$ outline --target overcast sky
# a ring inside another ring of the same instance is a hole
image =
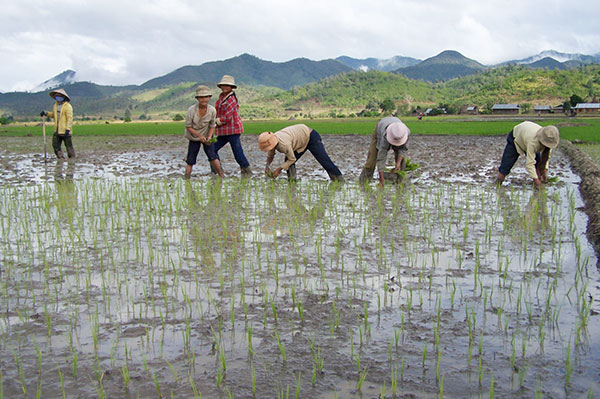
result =
[[[345,55],[356,58],[388,58],[397,55],[426,59],[444,50],[455,50],[484,64],[492,64],[530,56],[549,49],[567,53],[598,54],[600,49],[600,8],[592,2],[572,2],[552,0],[455,0],[394,1],[390,0],[254,0],[137,0],[59,0],[16,0],[4,1],[0,11],[0,92],[30,90],[40,83],[68,69],[76,70],[78,79],[101,84],[139,84],[183,66],[225,59],[248,53],[268,61],[281,62],[300,57],[319,60]]]

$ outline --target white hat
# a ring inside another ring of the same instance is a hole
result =
[[[389,125],[386,129],[386,138],[389,143],[394,146],[402,146],[407,142],[410,131],[408,127],[404,123],[400,122],[396,122]]]

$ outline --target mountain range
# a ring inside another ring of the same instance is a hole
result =
[[[181,67],[165,75],[151,79],[139,86],[142,89],[153,89],[186,82],[215,83],[226,73],[235,76],[237,82],[249,85],[259,85],[275,87],[288,90],[294,86],[299,86],[352,70],[376,70],[402,74],[412,79],[418,79],[431,82],[444,81],[458,77],[471,75],[484,70],[511,64],[524,65],[532,68],[563,69],[600,62],[600,53],[593,55],[573,54],[563,53],[552,50],[543,51],[536,55],[521,59],[508,61],[493,65],[484,65],[475,60],[465,57],[457,51],[447,50],[425,60],[402,56],[396,56],[386,59],[371,58],[359,59],[343,56],[332,59],[317,61],[301,58],[279,63],[264,60],[249,54],[245,54],[225,60],[207,62],[200,65],[190,65]],[[36,86],[31,92],[36,92],[76,82],[76,71],[68,70]]]
[[[0,114],[18,116],[34,115],[48,105],[48,88],[64,87],[77,104],[78,112],[88,115],[121,115],[125,109],[136,110],[137,114],[172,115],[173,111],[188,108],[194,85],[206,84],[217,92],[215,85],[224,74],[234,75],[238,87],[238,94],[247,107],[261,108],[264,101],[272,102],[284,92],[290,92],[293,98],[304,87],[311,84],[313,100],[319,102],[324,96],[318,92],[329,89],[329,81],[342,85],[352,85],[361,80],[359,75],[349,75],[348,79],[334,79],[355,72],[379,72],[391,75],[387,78],[374,75],[360,84],[367,84],[359,90],[369,90],[370,79],[382,80],[389,79],[407,88],[406,96],[412,96],[408,86],[423,87],[417,81],[429,84],[446,82],[513,66],[538,70],[569,70],[581,65],[600,64],[600,55],[565,54],[554,51],[545,51],[531,57],[491,66],[486,66],[455,51],[448,50],[424,60],[400,56],[384,59],[369,58],[357,59],[345,56],[318,61],[301,58],[279,63],[263,60],[247,53],[226,60],[209,62],[199,65],[184,66],[164,75],[149,80],[141,85],[115,86],[98,85],[91,82],[78,82],[76,71],[68,70],[38,85],[33,93],[17,92],[0,94]],[[391,76],[400,76],[406,79],[395,79]],[[422,98],[430,98],[435,102],[431,94]],[[294,104],[288,104],[288,108],[294,108]]]

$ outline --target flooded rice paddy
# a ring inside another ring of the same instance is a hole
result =
[[[325,146],[346,177],[347,184],[331,184],[309,153],[298,162],[299,183],[290,184],[283,178],[273,181],[259,175],[243,180],[227,146],[221,153],[228,179],[212,179],[202,153],[190,181],[182,180],[185,142],[171,138],[138,138],[126,148],[96,139],[74,141],[80,157],[76,162],[45,161],[39,154],[5,150],[0,153],[3,174],[0,185],[0,397],[135,398],[139,397],[214,398],[384,398],[566,398],[597,397],[600,393],[600,280],[596,256],[585,235],[587,220],[577,186],[579,179],[559,150],[552,156],[551,171],[559,180],[540,192],[531,189],[522,159],[500,190],[491,184],[505,143],[503,137],[411,137],[409,157],[419,168],[408,173],[403,183],[378,189],[375,182],[365,187],[357,182],[370,137],[352,136],[323,136]],[[245,151],[256,172],[264,169],[264,154],[257,150],[254,137],[244,137]]]

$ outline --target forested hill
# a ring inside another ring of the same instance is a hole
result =
[[[574,94],[586,101],[595,101],[600,95],[600,65],[593,64],[570,69],[560,70],[532,69],[526,66],[512,65],[486,70],[467,76],[436,83],[410,79],[403,75],[373,70],[367,72],[353,71],[336,75],[302,86],[296,86],[286,91],[275,87],[260,85],[241,85],[236,91],[240,100],[242,116],[246,118],[262,118],[285,117],[300,115],[322,116],[357,113],[366,110],[377,111],[384,100],[390,101],[399,114],[406,114],[418,107],[424,108],[443,104],[452,111],[466,105],[476,105],[483,111],[489,110],[494,103],[514,103],[534,105],[559,105]],[[134,119],[156,118],[163,119],[171,118],[178,113],[183,113],[194,101],[193,95],[194,87],[198,82],[187,82],[153,89],[145,89],[138,86],[118,87],[100,86],[89,83],[75,83],[65,87],[73,99],[76,117],[90,116],[117,119],[127,115]],[[0,94],[0,115],[14,115],[18,119],[37,117],[41,109],[48,109],[51,105],[51,100],[46,92],[34,93],[12,93]],[[212,83],[213,94],[219,91]]]
[[[441,104],[457,110],[466,105],[475,105],[484,111],[489,110],[494,103],[527,103],[531,105],[556,105],[561,104],[574,94],[589,102],[600,95],[600,65],[594,64],[573,69],[563,70],[542,70],[512,65],[483,71],[476,74],[439,83],[433,83],[410,79],[404,76],[377,71],[361,72],[352,72],[332,77],[278,94],[261,100],[264,105],[277,106],[281,108],[310,110],[329,109],[344,112],[371,108],[376,109],[379,104],[388,99],[392,100],[400,113],[406,113],[418,106],[424,107]]]
[[[559,105],[574,94],[586,101],[591,101],[600,95],[600,65],[593,64],[572,69],[558,70],[532,69],[526,66],[519,66],[511,65],[504,67],[487,70],[478,74],[452,80],[439,85],[440,95],[446,103],[461,104],[477,105],[481,107],[490,106],[496,103],[530,103],[534,105]]]
[[[412,79],[419,79],[432,82],[439,81],[444,81],[458,77],[467,76],[485,70],[485,66],[474,60],[470,59],[455,51],[447,50],[433,57],[427,59],[415,65],[397,69],[393,72],[404,75]]]
[[[314,61],[304,58],[299,58],[285,62],[279,63],[264,60],[248,54],[243,54],[239,56],[221,61],[209,62],[195,66],[186,66],[178,69],[168,74],[151,80],[141,85],[141,89],[153,89],[186,82],[193,82],[212,83],[219,82],[224,72],[235,77],[236,83],[248,85],[260,85],[276,87],[283,89],[288,89],[294,86],[301,85],[322,79],[328,76],[350,71],[353,69],[334,59],[318,61]]]

